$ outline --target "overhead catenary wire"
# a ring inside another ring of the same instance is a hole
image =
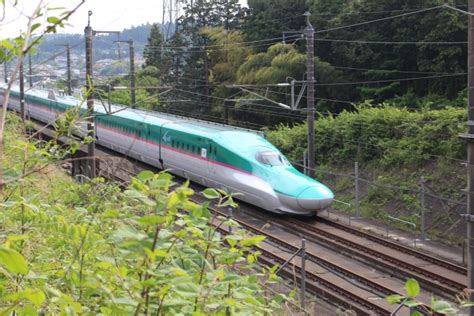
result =
[[[442,5],[438,5],[440,6],[436,6],[422,9],[414,11],[387,17],[361,22],[348,25],[339,26],[317,31],[315,31],[315,34],[325,33],[334,31],[339,30],[350,28],[366,25],[374,23],[396,19],[417,14],[431,11],[443,8],[446,6]]]
[[[346,43],[365,44],[370,44],[391,45],[467,45],[467,41],[388,41],[356,40],[334,39],[319,38],[315,38],[315,41],[326,42]]]

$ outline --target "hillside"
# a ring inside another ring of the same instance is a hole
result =
[[[117,59],[119,46],[120,48],[120,53],[123,58],[128,57],[129,52],[128,45],[124,44],[119,45],[112,42],[118,40],[126,40],[133,39],[137,53],[141,54],[146,43],[151,29],[151,24],[143,24],[141,25],[122,30],[119,35],[114,34],[106,35],[98,35],[94,37],[93,47],[94,51],[94,56],[96,60],[107,58]],[[78,55],[84,54],[84,34],[67,34],[61,33],[59,34],[48,34],[38,47],[37,52],[34,57],[34,60],[41,60],[47,58],[52,55],[57,53],[60,48],[59,45],[69,44],[72,48],[72,52]]]

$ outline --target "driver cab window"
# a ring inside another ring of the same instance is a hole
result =
[[[271,151],[264,151],[256,154],[256,159],[261,163],[266,165],[275,166],[289,165],[289,163],[287,159],[283,156],[277,152]]]

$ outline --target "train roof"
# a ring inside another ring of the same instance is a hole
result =
[[[184,132],[200,135],[204,137],[217,138],[219,134],[231,132],[236,133],[244,137],[243,134],[248,133],[254,134],[250,138],[255,138],[255,134],[263,137],[263,133],[258,131],[217,123],[171,114],[153,111],[149,111],[138,109],[132,109],[121,105],[111,104],[110,109],[114,116],[129,119],[138,122],[142,122],[147,124],[160,126],[166,123],[166,127]],[[25,94],[44,99],[54,100],[69,106],[76,106],[82,102],[81,108],[85,109],[87,106],[86,102],[78,99],[74,97],[48,90],[32,89]],[[94,112],[106,115],[108,112],[108,104],[95,100],[94,103]],[[19,94],[19,87],[13,86],[11,91]],[[5,89],[5,86],[0,87]]]

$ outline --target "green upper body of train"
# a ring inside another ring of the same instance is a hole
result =
[[[278,149],[257,133],[239,128],[155,112],[142,111],[113,105],[110,109],[111,115],[102,104],[94,103],[95,116],[96,143],[122,153],[149,164],[168,170],[173,173],[185,177],[209,187],[220,187],[229,192],[240,193],[239,199],[273,212],[312,215],[330,206],[334,197],[332,192],[326,186],[304,175],[295,169]],[[39,90],[30,90],[25,96],[28,115],[37,120],[48,123],[69,108],[79,106],[81,112],[86,113],[86,105],[75,98],[66,96],[58,96],[53,93]],[[13,87],[9,104],[12,109],[19,110],[19,91]]]

